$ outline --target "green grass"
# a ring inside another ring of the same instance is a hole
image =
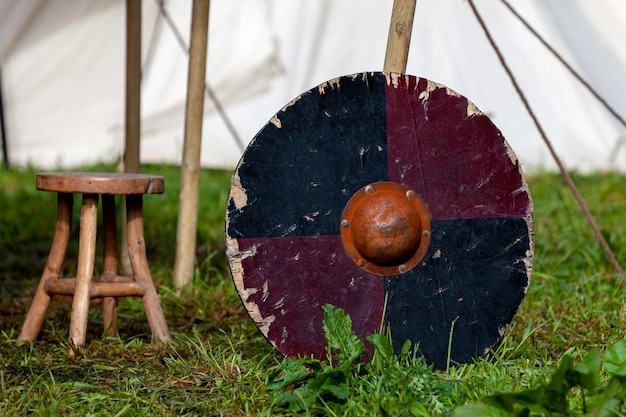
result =
[[[548,173],[534,174],[528,178],[535,209],[536,252],[532,279],[528,294],[498,349],[474,364],[451,368],[447,374],[432,372],[416,358],[402,358],[399,364],[384,361],[367,368],[354,367],[340,375],[348,386],[345,399],[322,398],[300,412],[274,403],[275,399],[299,385],[278,388],[268,377],[280,378],[298,365],[286,360],[271,347],[248,318],[231,282],[224,253],[224,214],[231,173],[203,170],[201,176],[196,275],[193,284],[178,296],[170,285],[175,253],[178,200],[178,169],[165,166],[148,166],[145,171],[166,176],[166,193],[144,197],[147,251],[151,268],[175,343],[165,346],[152,345],[141,302],[135,298],[121,301],[119,338],[104,337],[101,313],[96,307],[90,311],[86,352],[73,358],[66,355],[70,304],[62,298],[52,303],[37,343],[21,345],[16,339],[41,273],[53,233],[56,203],[54,194],[36,191],[34,170],[0,170],[0,415],[84,416],[241,415],[383,415],[389,404],[420,404],[405,409],[393,408],[395,415],[447,415],[460,405],[473,403],[499,391],[516,391],[540,387],[551,379],[566,356],[576,364],[594,349],[604,352],[626,335],[626,293],[620,276],[614,273],[560,176]],[[614,173],[573,176],[622,266],[626,257],[626,176]],[[576,386],[567,393],[572,415],[583,415],[584,390]],[[73,271],[77,250],[75,237],[68,251],[66,271]],[[611,375],[601,372],[603,382]],[[74,231],[79,218],[75,213]]]

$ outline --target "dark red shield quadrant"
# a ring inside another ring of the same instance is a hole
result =
[[[465,98],[446,87],[421,78],[401,74],[363,73],[333,79],[299,96],[277,113],[249,144],[233,175],[226,217],[227,252],[235,285],[248,313],[267,339],[282,353],[289,356],[308,355],[324,358],[326,344],[322,327],[322,305],[328,303],[343,308],[352,319],[355,332],[364,337],[387,325],[396,350],[409,338],[428,362],[442,370],[450,361],[462,364],[484,354],[498,342],[522,301],[529,282],[533,253],[532,206],[528,189],[516,157],[493,122]]]

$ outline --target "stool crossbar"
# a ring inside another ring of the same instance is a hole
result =
[[[37,338],[53,295],[73,295],[69,332],[70,354],[75,349],[80,350],[85,344],[90,298],[101,298],[105,331],[110,335],[117,335],[117,297],[141,297],[153,337],[164,343],[172,341],[149,269],[144,241],[143,205],[142,194],[159,194],[164,192],[164,180],[162,176],[139,174],[93,173],[41,173],[37,175],[37,190],[57,192],[57,215],[55,231],[50,252],[36,292],[18,339],[31,341]],[[61,277],[62,268],[69,242],[74,194],[82,194],[79,240],[79,250],[76,277],[70,278]],[[133,276],[117,275],[118,252],[115,195],[125,196],[126,206],[126,227],[129,258]],[[102,197],[103,219],[103,263],[101,276],[94,277],[94,269],[97,228],[98,206],[100,196]]]

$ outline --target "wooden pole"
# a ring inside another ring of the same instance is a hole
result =
[[[383,70],[385,72],[405,73],[406,71],[411,35],[416,5],[416,0],[394,0],[385,59]]]
[[[141,50],[142,0],[126,0],[126,71],[125,124],[125,146],[123,158],[123,170],[127,173],[140,173],[140,114],[141,108],[140,104],[141,82]],[[125,275],[133,275],[132,268],[129,257],[126,227],[126,202],[122,200],[122,225],[120,259],[121,267]]]
[[[204,105],[204,89],[206,69],[206,60],[208,37],[208,24],[210,0],[193,0],[188,79],[188,84],[183,152],[183,158],[181,168],[181,177],[177,233],[177,241],[174,274],[174,286],[179,291],[190,282],[193,275],[196,243],[198,192],[199,182],[201,140]]]
[[[126,53],[126,96],[125,119],[125,140],[124,163],[124,172],[133,173],[138,173],[140,170],[140,97],[141,75],[141,18],[142,12],[141,8],[142,0],[126,0],[126,38],[127,42]]]

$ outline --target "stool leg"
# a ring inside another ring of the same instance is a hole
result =
[[[98,194],[84,194],[81,209],[78,263],[69,332],[70,347],[69,354],[75,353],[73,347],[76,347],[79,351],[85,345],[91,286],[92,282],[95,257],[95,252],[97,229]]]
[[[143,212],[143,203],[141,195],[126,195],[128,245],[129,255],[135,279],[143,284],[146,289],[142,299],[147,318],[154,337],[165,343],[169,343],[172,341],[151,275],[147,261],[144,239]]]
[[[73,194],[65,193],[59,193],[57,197],[57,217],[54,235],[49,255],[37,289],[30,308],[18,338],[20,340],[34,341],[37,337],[48,309],[51,297],[45,288],[46,282],[49,277],[58,277],[60,276],[69,240],[72,217]]]
[[[115,207],[115,197],[112,195],[102,195],[103,213],[103,272],[102,277],[104,282],[117,276],[117,252],[118,248],[117,239],[117,227]],[[104,297],[102,306],[103,310],[104,328],[106,334],[112,337],[116,335],[118,330],[117,321],[117,301],[115,297]]]

